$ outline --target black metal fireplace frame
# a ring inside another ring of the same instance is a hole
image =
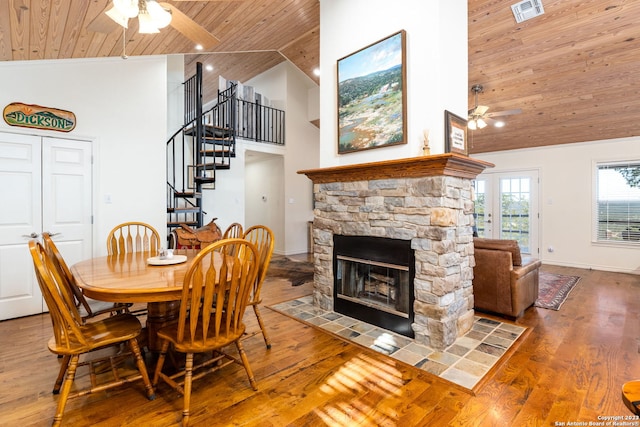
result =
[[[413,307],[415,299],[414,285],[415,271],[415,254],[411,247],[411,241],[370,236],[348,236],[334,234],[333,259],[334,284],[333,293],[334,311],[366,322],[411,338],[415,336],[411,325],[414,321],[414,312]],[[410,298],[408,318],[345,299],[337,298],[337,285],[338,255],[398,265],[406,265],[409,269]],[[380,247],[384,247],[384,253],[380,252]]]

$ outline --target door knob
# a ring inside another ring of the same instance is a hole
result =
[[[35,239],[36,238],[40,235],[35,232],[33,232],[29,235],[22,235],[22,237],[31,238]]]

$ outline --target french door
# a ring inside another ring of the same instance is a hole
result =
[[[91,142],[0,132],[0,200],[2,204],[0,219],[0,320],[40,313],[47,310],[34,274],[32,261],[28,248],[28,240],[39,237],[43,231],[49,231],[66,260],[71,264],[91,256],[92,240],[92,173],[91,156],[92,146]]]
[[[527,170],[526,171],[491,173],[484,173],[478,176],[474,182],[475,198],[475,220],[478,236],[488,238],[517,240],[522,253],[535,256],[539,256],[538,229],[539,210],[538,193],[538,170]]]

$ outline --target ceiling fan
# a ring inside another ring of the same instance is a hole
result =
[[[219,39],[189,17],[176,7],[168,3],[154,0],[112,0],[105,10],[98,15],[88,26],[87,30],[102,33],[109,33],[115,30],[119,24],[122,28],[128,28],[129,19],[138,17],[139,32],[145,34],[158,33],[160,29],[170,25],[204,50],[209,49],[219,43]],[[204,1],[218,1],[216,0],[200,0]]]
[[[488,112],[489,108],[488,106],[478,105],[478,94],[483,92],[483,86],[479,84],[476,84],[471,87],[471,91],[475,94],[475,106],[468,111],[468,128],[472,130],[481,129],[487,126],[488,124],[492,124],[496,127],[502,127],[505,125],[504,121],[493,119],[497,117],[509,115],[519,114],[523,111],[521,109],[517,109],[501,111],[490,113]]]

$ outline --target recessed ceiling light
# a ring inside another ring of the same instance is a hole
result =
[[[213,71],[214,67],[212,65],[208,64],[205,67],[206,70],[209,71]]]
[[[320,69],[318,68],[314,68],[313,73],[316,76],[320,76]]]
[[[198,43],[195,47],[196,50],[203,50],[203,46],[199,44]]]

